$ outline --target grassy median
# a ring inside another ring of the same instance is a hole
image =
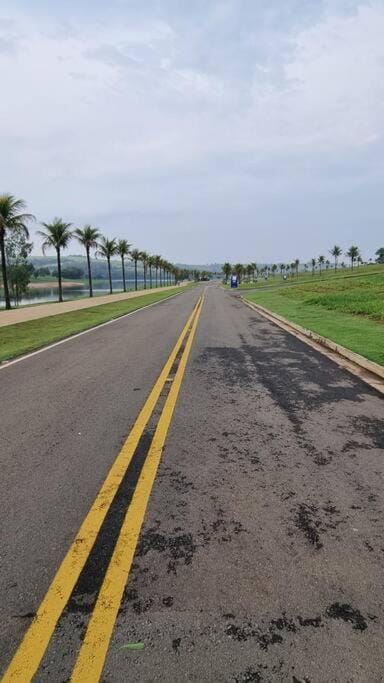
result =
[[[342,278],[319,282],[306,282],[298,286],[248,293],[244,296],[248,299],[306,328],[326,337],[384,366],[384,271],[377,274],[366,274],[351,278]]]
[[[31,321],[0,327],[0,361],[8,360],[88,329],[136,310],[148,305],[168,298],[176,293],[180,293],[187,290],[176,287],[165,291],[160,291],[150,294],[80,310],[51,316]]]

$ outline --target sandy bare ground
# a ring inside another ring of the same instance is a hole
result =
[[[28,285],[30,289],[53,288],[58,286],[57,284],[57,280],[53,280],[49,281],[32,282]],[[68,288],[79,286],[84,286],[84,282],[80,281],[76,281],[70,280],[72,281],[63,281],[62,284],[63,288]]]
[[[53,303],[30,306],[0,312],[0,327],[6,326],[38,319],[69,312],[79,310],[141,296],[158,291],[158,289],[147,289],[135,292],[131,292],[100,296],[91,299],[90,297],[59,303]],[[162,287],[163,292],[173,287]],[[182,287],[183,283],[178,286]]]

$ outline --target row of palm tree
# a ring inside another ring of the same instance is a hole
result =
[[[181,277],[185,277],[186,273],[180,270],[159,255],[149,255],[147,252],[132,248],[126,239],[110,239],[102,235],[98,229],[88,224],[81,228],[73,228],[72,224],[64,221],[60,218],[56,218],[50,223],[41,223],[43,230],[37,231],[42,240],[42,250],[44,254],[49,247],[55,249],[57,258],[59,301],[63,302],[62,273],[61,258],[63,250],[67,248],[71,240],[75,239],[84,247],[86,254],[89,289],[89,297],[93,296],[92,272],[91,263],[91,252],[95,250],[95,256],[105,258],[107,262],[110,294],[113,293],[111,266],[111,260],[113,256],[120,256],[122,268],[123,289],[126,293],[126,260],[129,256],[134,264],[134,272],[135,290],[138,290],[138,263],[142,262],[144,287],[146,290],[149,273],[149,287],[153,286],[153,271],[155,271],[155,279],[156,287],[177,283]],[[24,212],[26,205],[24,201],[16,198],[10,194],[1,194],[0,199],[0,246],[2,277],[6,310],[10,309],[11,305],[7,274],[7,266],[5,245],[6,235],[13,232],[21,232],[29,239],[28,224],[36,219],[33,215]]]
[[[268,277],[270,273],[273,275],[279,270],[282,277],[289,272],[293,276],[299,277],[300,259],[294,259],[296,260],[288,264],[284,263],[260,266],[255,263],[245,264],[238,263],[233,265],[228,262],[224,263],[222,269],[226,284],[230,276],[233,274],[237,276],[239,283],[246,277],[249,281],[261,276]],[[311,265],[313,275],[318,267],[321,276],[324,266],[327,270],[332,263],[321,254],[318,258],[312,258],[309,264],[304,262],[303,267],[305,273]],[[344,253],[350,260],[352,270],[357,262],[358,266],[363,263],[359,248],[354,244]],[[336,273],[339,266],[339,257],[343,254],[341,246],[335,245],[328,251],[334,257],[334,269]],[[340,266],[345,267],[344,261]]]
[[[59,301],[63,301],[62,292],[61,263],[61,250],[66,248],[73,237],[85,248],[86,253],[89,288],[89,297],[93,296],[91,261],[91,250],[95,250],[95,256],[105,258],[107,262],[110,295],[113,293],[111,262],[113,256],[120,256],[122,268],[123,289],[126,293],[126,258],[130,257],[134,264],[134,271],[135,291],[138,291],[138,263],[142,262],[143,272],[144,289],[147,289],[148,275],[149,270],[149,284],[151,289],[153,284],[152,267],[156,272],[156,288],[159,283],[158,275],[160,274],[160,286],[176,283],[180,275],[179,270],[170,263],[164,260],[158,255],[151,256],[147,252],[136,249],[131,250],[131,246],[126,239],[111,239],[104,236],[95,228],[88,224],[81,228],[77,228],[72,231],[71,223],[66,223],[57,217],[52,223],[41,223],[46,230],[37,232],[43,239],[42,246],[43,254],[48,247],[54,247],[57,254],[59,293]]]

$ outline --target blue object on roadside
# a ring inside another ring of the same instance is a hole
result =
[[[238,277],[236,275],[232,275],[231,278],[231,288],[237,288],[238,286]]]

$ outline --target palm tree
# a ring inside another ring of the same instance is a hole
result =
[[[36,220],[32,214],[22,213],[26,206],[25,202],[21,199],[16,199],[12,194],[0,194],[0,244],[1,262],[3,286],[4,290],[5,306],[7,310],[11,309],[11,302],[10,298],[7,274],[7,267],[5,247],[5,241],[7,233],[11,233],[22,232],[28,239],[29,235],[27,225],[29,221]]]
[[[61,218],[55,218],[51,224],[42,222],[42,225],[45,229],[45,231],[38,231],[38,234],[43,238],[42,249],[44,255],[46,250],[46,249],[51,247],[56,250],[57,258],[58,277],[59,297],[59,302],[63,302],[62,287],[61,260],[61,250],[66,248],[72,238],[73,234],[70,229],[72,224],[64,222]]]
[[[230,263],[229,262],[225,262],[222,267],[222,271],[224,275],[225,279],[225,284],[229,283],[228,282],[228,278],[230,277],[232,271],[232,267]]]
[[[238,279],[239,284],[241,284],[242,277],[244,270],[244,268],[242,264],[241,263],[237,263],[234,267],[234,271]]]
[[[158,286],[158,272],[160,267],[161,261],[161,256],[157,255],[156,254],[153,258],[153,264],[155,268],[155,274],[156,289]]]
[[[312,270],[312,276],[314,276],[315,272],[316,265],[317,261],[316,263],[316,258],[312,258],[311,260]]]
[[[318,260],[320,275],[321,277],[322,271],[322,266],[323,266],[325,262],[325,258],[322,254],[321,256],[319,256]]]
[[[257,266],[256,262],[253,262],[251,263],[252,269],[253,280],[255,280],[255,276],[257,275]]]
[[[149,256],[147,252],[143,251],[141,252],[140,253],[140,259],[143,265],[144,286],[144,289],[148,288],[147,287],[147,270],[148,260]]]
[[[294,263],[296,272],[297,279],[299,276],[299,268],[300,260],[297,258],[296,258]]]
[[[111,271],[111,257],[117,253],[117,244],[115,239],[109,239],[103,236],[98,244],[98,248],[97,255],[107,259],[110,291],[110,295],[113,293]]]
[[[281,277],[283,277],[283,271],[285,271],[285,264],[281,263],[279,266]]]
[[[275,276],[275,274],[278,269],[278,268],[277,264],[273,264],[272,266],[272,270],[271,268],[273,276]]]
[[[131,257],[134,262],[134,266],[135,284],[135,290],[136,292],[138,288],[137,275],[137,264],[141,257],[141,252],[137,249],[135,249],[130,252]]]
[[[120,239],[117,243],[116,252],[121,258],[122,265],[123,285],[123,291],[126,292],[126,288],[125,265],[125,257],[129,254],[129,250],[131,245],[124,239]]]
[[[152,269],[155,265],[155,257],[153,256],[149,256],[148,259],[147,264],[148,262],[149,274],[150,288],[151,290],[153,286]]]
[[[355,260],[358,258],[359,254],[359,248],[357,247],[358,246],[352,245],[346,253],[346,254],[351,260],[351,267],[353,270]]]
[[[74,236],[81,245],[85,248],[86,252],[89,286],[89,296],[93,298],[92,277],[91,269],[90,250],[92,249],[96,249],[98,245],[97,241],[100,237],[99,231],[95,228],[88,224],[87,224],[82,228],[78,228],[73,232]]]
[[[335,272],[337,271],[338,259],[341,254],[342,254],[342,250],[340,246],[336,245],[330,250],[330,254],[334,257],[334,268]]]
[[[163,258],[161,261],[160,270],[160,283],[163,285],[161,286],[166,286],[166,262]]]

